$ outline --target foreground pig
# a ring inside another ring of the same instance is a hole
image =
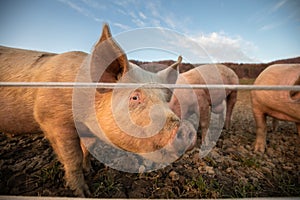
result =
[[[266,125],[266,116],[270,116],[277,119],[282,120],[288,121],[295,122],[298,130],[298,134],[300,135],[300,91],[290,91],[282,90],[278,91],[272,90],[254,90],[251,92],[252,106],[253,113],[256,123],[256,139],[254,148],[256,152],[257,151],[264,152],[266,144],[266,134],[267,130]],[[277,64],[268,67],[258,76],[253,85],[287,85],[291,86],[296,85],[300,85],[300,64]],[[277,122],[273,120],[273,123]],[[276,127],[276,124],[272,125]]]
[[[184,118],[194,113],[199,111],[200,115],[200,125],[202,132],[202,141],[203,141],[208,131],[210,118],[210,111],[217,114],[221,114],[222,119],[224,111],[226,111],[225,123],[225,127],[227,130],[230,126],[230,122],[233,108],[236,102],[237,96],[237,90],[207,89],[194,89],[197,98],[195,101],[191,96],[191,91],[188,89],[175,89],[174,93],[169,104],[172,110],[179,116]],[[176,84],[237,84],[239,83],[238,77],[233,70],[225,66],[220,64],[214,65],[203,65],[190,70],[179,75],[178,79]]]
[[[94,130],[92,126],[86,119],[91,115],[81,116],[73,113],[73,105],[77,110],[81,108],[72,104],[74,88],[23,88],[1,87],[0,92],[0,131],[15,134],[43,132],[50,142],[60,161],[64,166],[67,185],[79,196],[83,196],[91,194],[84,179],[83,170],[88,170],[89,164],[88,153],[85,147],[81,142],[76,124],[80,124],[86,132]],[[102,34],[91,55],[81,52],[69,52],[61,54],[56,54],[0,47],[0,81],[5,82],[72,82],[80,80],[111,83],[120,82],[151,82],[174,83],[177,78],[177,74],[175,69],[178,63],[162,71],[157,75],[143,70],[129,62],[125,54],[112,38],[108,25],[104,25]],[[145,89],[141,87],[127,91],[98,88],[94,89],[93,102],[89,109],[95,111],[95,117],[105,136],[112,144],[121,149],[139,154],[154,151],[170,144],[175,140],[184,139],[183,135],[178,139],[175,132],[179,129],[180,119],[169,109],[166,99],[165,89]],[[145,137],[137,137],[124,131],[119,127],[123,119],[139,128],[141,134],[146,133]],[[84,64],[88,65],[88,70],[82,70],[86,75],[85,79],[78,78],[78,74]],[[143,131],[150,126],[157,129],[157,132],[148,137],[149,130]],[[124,107],[128,112],[113,113],[113,106],[117,106],[121,111]],[[119,97],[117,104],[113,105],[113,95]],[[88,98],[81,95],[81,100]],[[187,128],[182,128],[184,134]],[[83,113],[88,108],[83,108]],[[159,120],[161,116],[165,120]]]

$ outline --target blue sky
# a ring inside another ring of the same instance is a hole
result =
[[[112,33],[131,59],[143,60],[176,59],[177,55],[181,54],[191,62],[204,62],[208,61],[217,62],[267,62],[280,59],[300,56],[300,1],[296,0],[190,0],[183,1],[179,0],[117,0],[17,0],[1,0],[0,5],[0,45],[60,53],[73,50],[89,52],[99,37],[104,22],[109,23]],[[203,51],[207,58],[203,59]],[[201,50],[202,53],[194,53]],[[167,32],[168,36],[163,35]]]

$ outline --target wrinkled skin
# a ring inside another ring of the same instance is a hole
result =
[[[73,115],[72,102],[73,89],[59,88],[22,88],[2,87],[0,91],[0,131],[15,134],[42,132],[50,142],[60,161],[64,166],[67,185],[73,190],[77,196],[89,196],[89,189],[84,179],[83,171],[88,171],[90,167],[89,153],[81,141],[76,129],[75,122],[82,125],[87,132],[92,131],[92,125],[87,122],[88,115],[84,116]],[[73,82],[77,80],[84,80],[76,78],[83,64],[88,65],[88,71],[84,71],[85,75],[85,81],[114,83],[119,82],[137,82],[141,80],[168,83],[175,83],[177,76],[173,69],[177,67],[178,63],[156,74],[147,72],[128,62],[126,55],[112,38],[108,25],[104,25],[102,34],[91,55],[81,52],[69,52],[61,54],[56,54],[10,48],[0,46],[0,81],[9,82]],[[113,90],[97,88],[94,92],[94,103],[90,108],[95,110],[95,120],[101,127],[106,137],[116,146],[127,151],[139,154],[153,151],[173,142],[177,138],[176,133],[179,128],[180,120],[169,108],[166,99],[165,89],[147,90],[142,88],[138,88],[129,92],[117,91],[113,93],[119,97],[118,107],[127,108],[130,112],[120,114],[119,118],[114,119],[112,105]],[[134,137],[121,129],[115,120],[124,120],[139,127],[143,134],[145,127],[150,124],[158,130],[153,136],[145,138]],[[159,114],[164,120],[157,129],[155,120],[148,117],[156,114],[152,106],[159,107]],[[191,138],[190,131],[183,131],[187,136]],[[87,97],[83,96],[83,100]]]
[[[208,131],[211,110],[213,113],[220,114],[220,119],[223,119],[224,112],[226,111],[225,122],[225,127],[227,130],[230,126],[230,122],[233,108],[236,102],[237,96],[237,90],[222,90],[194,89],[197,99],[193,99],[189,89],[175,89],[174,94],[171,99],[169,103],[170,107],[176,114],[182,118],[186,118],[199,109],[200,117],[200,125],[202,132],[202,141],[203,141]],[[190,70],[179,75],[178,79],[176,84],[238,84],[239,82],[238,78],[234,71],[229,68],[225,66],[220,64],[214,65],[203,65]]]
[[[264,152],[266,145],[266,135],[267,131],[266,122],[266,117],[270,116],[276,119],[287,121],[295,122],[297,127],[298,133],[300,135],[300,91],[286,91],[282,90],[278,91],[272,90],[254,90],[251,92],[252,106],[253,113],[256,123],[256,139],[254,147],[254,151]],[[300,64],[277,64],[268,67],[258,76],[253,85],[300,85]],[[277,120],[273,120],[273,130],[276,129],[277,124]]]

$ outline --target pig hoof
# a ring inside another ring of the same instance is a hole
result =
[[[88,187],[87,184],[85,184],[81,187],[83,188],[79,188],[75,190],[74,194],[79,197],[89,197],[91,196],[91,192],[90,192]]]
[[[95,172],[94,171],[92,167],[90,162],[86,164],[83,164],[83,172],[86,177],[89,173]]]
[[[257,143],[259,142],[255,143],[254,150],[255,152],[259,152],[264,153],[265,149],[265,145],[262,143]]]

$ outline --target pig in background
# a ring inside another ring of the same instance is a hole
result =
[[[254,147],[254,151],[264,152],[266,145],[266,136],[267,132],[266,117],[269,116],[275,118],[273,121],[273,130],[276,129],[277,123],[278,123],[276,119],[281,120],[295,122],[299,136],[300,134],[300,91],[292,91],[282,90],[278,91],[272,90],[251,90],[252,109],[256,124],[256,139]],[[254,83],[254,85],[287,85],[291,86],[296,85],[300,86],[300,64],[275,64],[277,65],[272,65],[265,69],[257,78]]]
[[[230,122],[233,109],[237,99],[237,90],[221,89],[192,89],[196,95],[196,99],[191,96],[191,89],[174,89],[173,95],[169,104],[171,108],[176,114],[182,118],[184,118],[194,113],[200,114],[200,119],[199,126],[201,127],[202,135],[202,140],[203,142],[209,130],[210,121],[211,117],[211,112],[215,113],[220,115],[221,125],[225,116],[225,127],[227,130],[230,126]],[[180,74],[177,80],[176,84],[239,84],[239,80],[237,76],[234,71],[224,65],[218,64],[205,65],[199,66],[186,72]],[[226,116],[223,115],[226,113]]]
[[[83,171],[88,171],[90,167],[89,154],[78,133],[76,124],[80,124],[81,132],[92,133],[98,137],[98,132],[94,133],[95,124],[100,127],[104,136],[111,144],[120,149],[142,155],[148,152],[155,152],[163,147],[168,146],[170,151],[172,144],[177,144],[179,139],[184,144],[190,145],[187,138],[194,138],[195,131],[186,129],[189,125],[180,127],[181,120],[169,108],[166,100],[167,96],[164,89],[150,89],[138,88],[128,91],[99,88],[93,90],[93,100],[81,107],[81,103],[89,96],[82,96],[74,102],[73,88],[23,88],[1,87],[0,92],[0,131],[15,134],[43,132],[51,144],[64,168],[67,185],[79,196],[91,195],[84,178]],[[165,82],[167,80],[176,81],[178,73],[174,73],[177,64],[172,66],[157,75],[147,72],[128,62],[126,55],[112,38],[108,25],[104,25],[102,34],[91,55],[81,52],[69,52],[61,54],[56,54],[3,47],[0,47],[0,81],[5,82],[71,82],[78,81],[114,83],[119,82],[125,83],[133,81],[138,82],[142,80],[149,81]],[[151,137],[137,137],[135,129],[131,135],[118,126],[125,122],[136,127],[148,136],[147,126],[155,127],[156,132]],[[120,112],[125,107],[127,113],[119,112],[116,117],[112,107],[117,105],[112,103],[114,97],[119,97],[118,108]],[[159,125],[153,117],[159,109],[160,120]],[[173,146],[173,152],[168,152],[176,154],[181,150]],[[87,113],[78,114],[85,109],[89,106]],[[181,137],[177,137],[177,130],[181,131]],[[76,113],[72,112],[75,106]],[[154,155],[158,156],[159,152]]]

